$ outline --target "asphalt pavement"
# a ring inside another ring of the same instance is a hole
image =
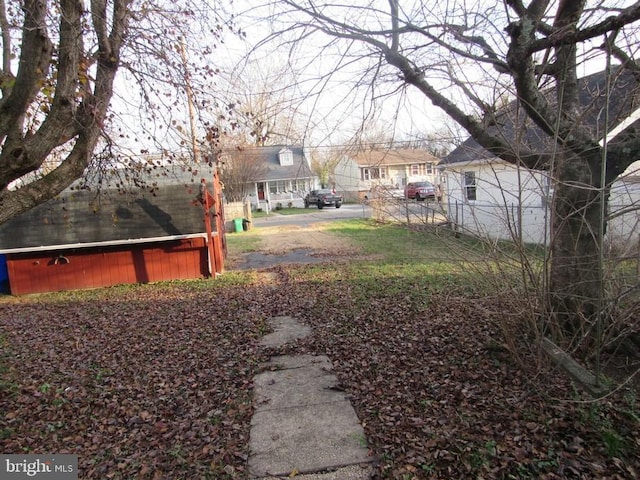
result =
[[[342,208],[328,207],[321,209],[314,207],[307,208],[304,213],[293,215],[280,215],[275,211],[267,217],[254,217],[252,223],[254,227],[269,226],[297,225],[304,226],[309,226],[316,223],[343,219],[356,218],[370,218],[372,210],[369,206],[362,204],[345,204],[340,207]]]

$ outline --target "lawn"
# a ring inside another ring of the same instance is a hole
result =
[[[309,213],[309,209],[294,207],[284,207],[280,208],[274,208],[268,213],[262,210],[260,211],[252,212],[252,216],[255,218],[262,218],[267,217],[273,215],[291,215],[304,214]]]
[[[317,265],[277,266],[267,276],[251,272],[227,274],[214,281],[176,282],[0,299],[0,446],[3,453],[47,452],[78,454],[81,479],[145,479],[246,478],[247,447],[252,407],[252,379],[269,352],[259,351],[257,342],[268,330],[266,319],[278,315],[292,315],[313,327],[312,337],[277,352],[309,352],[328,355],[365,428],[378,478],[398,479],[503,478],[637,478],[640,468],[637,392],[627,384],[596,402],[572,385],[563,373],[551,367],[529,342],[523,324],[530,321],[522,295],[496,293],[495,287],[514,271],[512,265],[496,267],[483,246],[469,239],[420,234],[391,226],[379,226],[360,220],[336,223],[330,228],[362,245],[363,257],[335,260]]]

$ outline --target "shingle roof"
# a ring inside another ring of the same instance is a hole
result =
[[[610,131],[618,124],[640,107],[640,98],[637,94],[638,80],[627,70],[613,68],[611,76],[611,94],[608,98],[608,126],[605,130],[605,110],[607,98],[605,94],[607,78],[606,72],[602,71],[579,79],[581,111],[580,125],[590,129],[595,137],[601,139],[606,131]],[[532,151],[541,152],[551,152],[554,142],[544,132],[527,117],[519,102],[513,101],[496,115],[496,122],[489,127],[489,133],[505,138],[516,150],[521,145]],[[480,146],[473,138],[469,138],[442,160],[441,165],[448,165],[486,159],[496,159],[497,157]],[[545,92],[551,102],[555,102],[555,90]]]
[[[274,146],[252,147],[224,151],[222,156],[237,157],[241,156],[248,157],[253,157],[257,161],[267,165],[266,173],[261,180],[269,181],[305,178],[310,178],[314,176],[305,158],[302,146],[272,145]],[[286,148],[293,153],[293,165],[280,165],[279,158],[279,152]]]
[[[380,149],[364,150],[355,155],[353,158],[360,166],[401,165],[424,163],[438,163],[440,159],[423,150],[405,148],[403,149]]]
[[[210,186],[214,168],[206,164],[188,165],[176,164],[142,170],[137,175],[126,169],[111,171],[109,178],[102,178],[102,193],[97,195],[98,178],[85,179],[92,191],[78,190],[79,182],[54,199],[18,216],[0,226],[0,249],[4,249],[97,242],[196,234],[204,231],[202,208],[195,201],[199,191],[200,179],[204,178]],[[313,177],[303,154],[303,149],[299,146],[288,147],[293,155],[293,165],[281,166],[277,155],[285,146],[280,145],[225,152],[230,155],[253,155],[268,165],[266,180],[280,180]],[[138,188],[141,183],[145,188]]]
[[[203,164],[189,166],[174,164],[141,171],[136,174],[127,169],[110,171],[107,179],[103,178],[101,190],[97,190],[98,179],[94,177],[85,180],[92,190],[77,189],[82,182],[76,182],[73,188],[66,189],[59,196],[12,219],[0,226],[0,249],[6,249],[112,241],[159,237],[189,235],[204,232],[203,213],[202,208],[196,201],[199,191],[201,177],[205,179],[210,187],[212,181],[213,167]]]

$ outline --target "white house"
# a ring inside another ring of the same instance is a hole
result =
[[[494,156],[483,156],[472,158],[464,158],[461,151],[467,148],[471,142],[469,140],[444,159],[440,166],[441,180],[445,194],[444,200],[450,221],[471,233],[492,238],[510,240],[522,237],[525,243],[544,243],[548,232],[548,213],[546,207],[550,199],[550,182],[546,173],[512,165]]]
[[[424,150],[407,148],[378,148],[374,149],[362,150],[352,156],[344,156],[335,169],[338,185],[348,185],[350,190],[363,197],[376,188],[392,189],[402,189],[410,181],[428,180],[435,184],[439,183],[439,172],[437,168],[440,159]]]
[[[553,193],[550,178],[546,172],[508,163],[483,149],[474,139],[470,138],[442,160],[439,167],[445,194],[445,202],[450,220],[459,227],[471,233],[496,239],[520,239],[527,243],[545,244],[549,238],[549,203]],[[640,186],[632,168],[612,184],[609,205],[609,220],[608,237],[610,244],[628,245],[631,239],[635,246],[638,242],[638,215],[634,208],[640,198]],[[640,112],[634,104],[632,92],[638,84],[628,76],[622,75],[616,78],[617,82],[609,101],[609,112],[611,121],[608,128],[608,141],[612,141],[617,133],[640,117]],[[508,138],[516,138],[532,150],[539,151],[554,147],[545,144],[544,135],[534,126],[522,119],[514,120],[509,114],[516,109],[507,107],[507,111],[491,129],[496,134]],[[605,131],[603,120],[603,84],[605,80],[604,71],[581,79],[581,87],[586,107],[584,118],[593,125],[596,133]]]

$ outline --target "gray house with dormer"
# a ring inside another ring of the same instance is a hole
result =
[[[302,146],[275,145],[271,146],[249,147],[225,151],[221,156],[222,162],[223,180],[225,164],[234,162],[257,165],[255,178],[251,180],[244,190],[248,193],[248,197],[253,208],[268,211],[275,208],[279,205],[283,207],[302,207],[304,195],[315,187],[316,179],[310,167],[309,157]]]

